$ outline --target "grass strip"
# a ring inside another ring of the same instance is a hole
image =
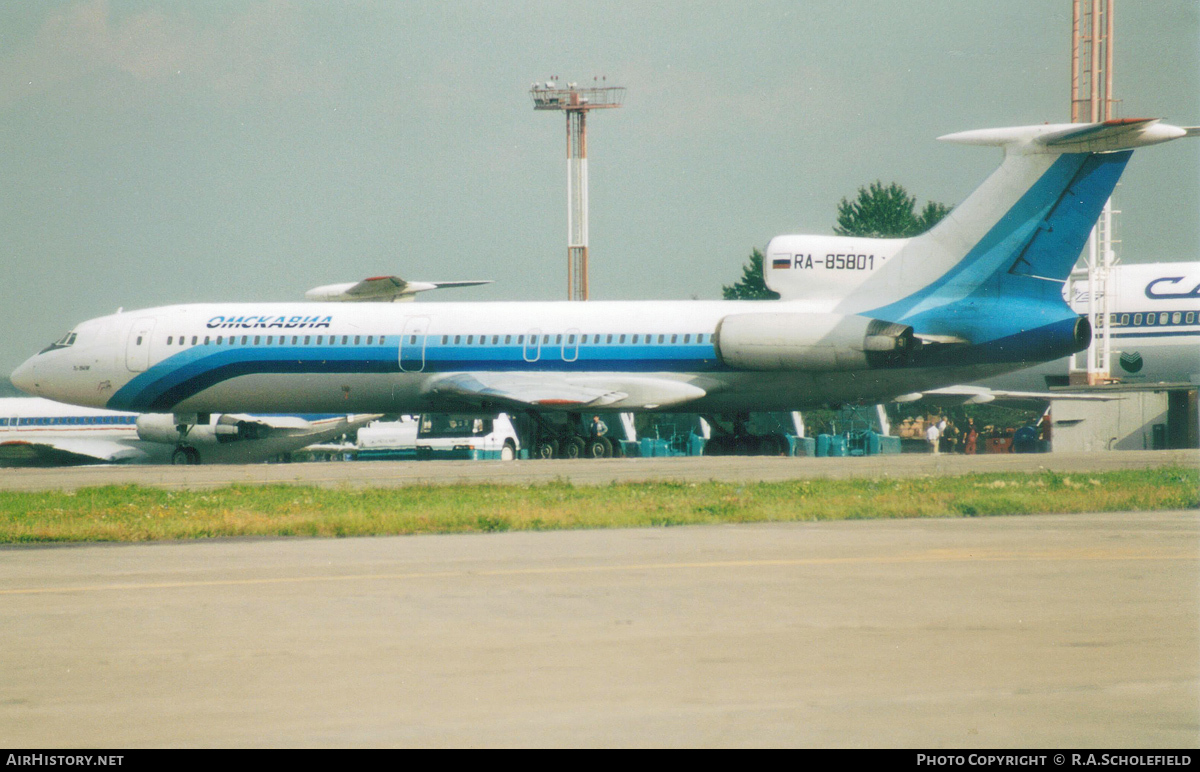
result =
[[[246,536],[350,536],[663,526],[702,524],[806,521],[878,518],[950,517],[1200,508],[1200,469],[1168,466],[1158,469],[1079,474],[1049,472],[976,474],[950,477],[851,479],[744,483],[640,483],[577,487],[565,482],[521,486],[492,484],[354,489],[283,485],[238,485],[207,491],[170,491],[133,485],[87,488],[72,492],[0,492],[0,543],[116,541],[127,542]]]

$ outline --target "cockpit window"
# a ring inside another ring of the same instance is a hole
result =
[[[40,353],[45,353],[49,351],[70,347],[76,340],[76,331],[71,331],[64,335],[59,340],[43,349]]]

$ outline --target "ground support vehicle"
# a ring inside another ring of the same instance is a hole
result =
[[[438,413],[434,414],[422,414],[419,418],[415,444],[416,458],[420,460],[439,459],[482,460],[515,460],[521,451],[522,446],[518,432],[508,414],[500,413],[495,415],[477,414]]]
[[[397,421],[377,421],[358,431],[356,442],[356,460],[409,460],[417,458],[416,443],[418,421],[416,416],[402,416]]]

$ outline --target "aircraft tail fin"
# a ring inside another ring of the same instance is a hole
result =
[[[1003,147],[1006,155],[999,169],[930,231],[908,241],[897,256],[899,279],[891,284],[893,301],[871,308],[871,316],[911,324],[939,309],[972,298],[1046,302],[1062,306],[1061,287],[1077,260],[1098,217],[1129,160],[1133,149],[1190,135],[1189,130],[1160,123],[1158,119],[1122,119],[1100,123],[1045,125],[971,131],[943,136],[941,140],[961,144]],[[954,331],[944,312],[942,323],[929,325],[930,332]],[[870,301],[869,294],[882,295],[878,283],[873,292],[860,294],[857,304]]]

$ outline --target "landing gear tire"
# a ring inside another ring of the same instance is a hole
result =
[[[754,456],[765,455],[762,443],[760,437],[752,435],[735,437],[735,444],[734,455],[741,456]]]
[[[578,459],[584,457],[586,450],[586,444],[582,437],[574,436],[566,440],[562,449],[564,457],[570,459]]]
[[[613,455],[613,448],[611,442],[605,437],[595,437],[588,441],[586,448],[586,453],[587,457],[593,459],[608,458]]]
[[[788,449],[788,443],[786,436],[776,434],[761,437],[759,441],[759,452],[765,456],[782,456],[787,455]]]
[[[555,459],[558,454],[558,445],[557,441],[551,440],[541,440],[535,447],[535,454],[537,458],[545,460]]]
[[[732,455],[731,448],[733,438],[725,436],[716,436],[708,440],[703,449],[703,455],[708,456],[719,456]]]
[[[200,457],[198,453],[195,449],[186,447],[180,447],[175,449],[172,455],[172,465],[200,465]]]

